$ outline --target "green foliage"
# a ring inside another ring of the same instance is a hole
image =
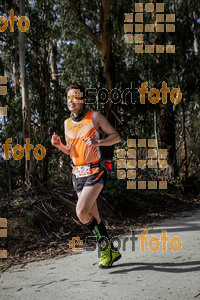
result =
[[[126,184],[125,180],[121,180],[114,178],[108,177],[108,179],[106,183],[104,192],[107,197],[107,199],[111,198],[119,197],[119,191],[124,191],[126,188]]]
[[[42,217],[40,212],[37,210],[35,209],[31,211],[26,213],[25,218],[27,225],[31,227],[38,226],[40,226],[41,220],[42,222]]]

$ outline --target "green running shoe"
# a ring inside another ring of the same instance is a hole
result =
[[[99,249],[100,251],[100,257],[99,268],[109,268],[112,264],[112,259],[111,242],[107,239],[105,238],[102,240],[106,242],[106,245],[104,245],[100,243]]]
[[[112,251],[112,262],[110,266],[112,266],[113,263],[117,261],[121,258],[121,255],[118,249],[117,248],[113,246],[111,253]]]

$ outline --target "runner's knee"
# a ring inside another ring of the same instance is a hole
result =
[[[87,218],[88,214],[88,209],[84,207],[80,207],[79,205],[77,206],[76,207],[76,211],[77,217],[78,217],[80,221],[84,222],[86,216]]]

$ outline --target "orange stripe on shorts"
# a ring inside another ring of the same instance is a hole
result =
[[[98,177],[93,180],[93,182],[100,178],[101,175],[103,174],[104,170],[102,171],[101,172],[98,176]]]

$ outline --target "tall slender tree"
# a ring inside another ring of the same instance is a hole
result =
[[[20,31],[19,34],[19,60],[20,66],[21,84],[22,104],[22,109],[23,127],[23,131],[22,129],[24,141],[25,143],[27,137],[31,139],[31,131],[30,112],[29,99],[28,86],[26,70],[26,66],[25,47],[25,32]],[[32,170],[32,164],[31,160],[26,160],[25,158],[25,179],[28,184],[32,183],[31,182],[30,177]],[[20,10],[20,14],[21,16],[25,16],[25,5],[24,0],[19,0]]]

